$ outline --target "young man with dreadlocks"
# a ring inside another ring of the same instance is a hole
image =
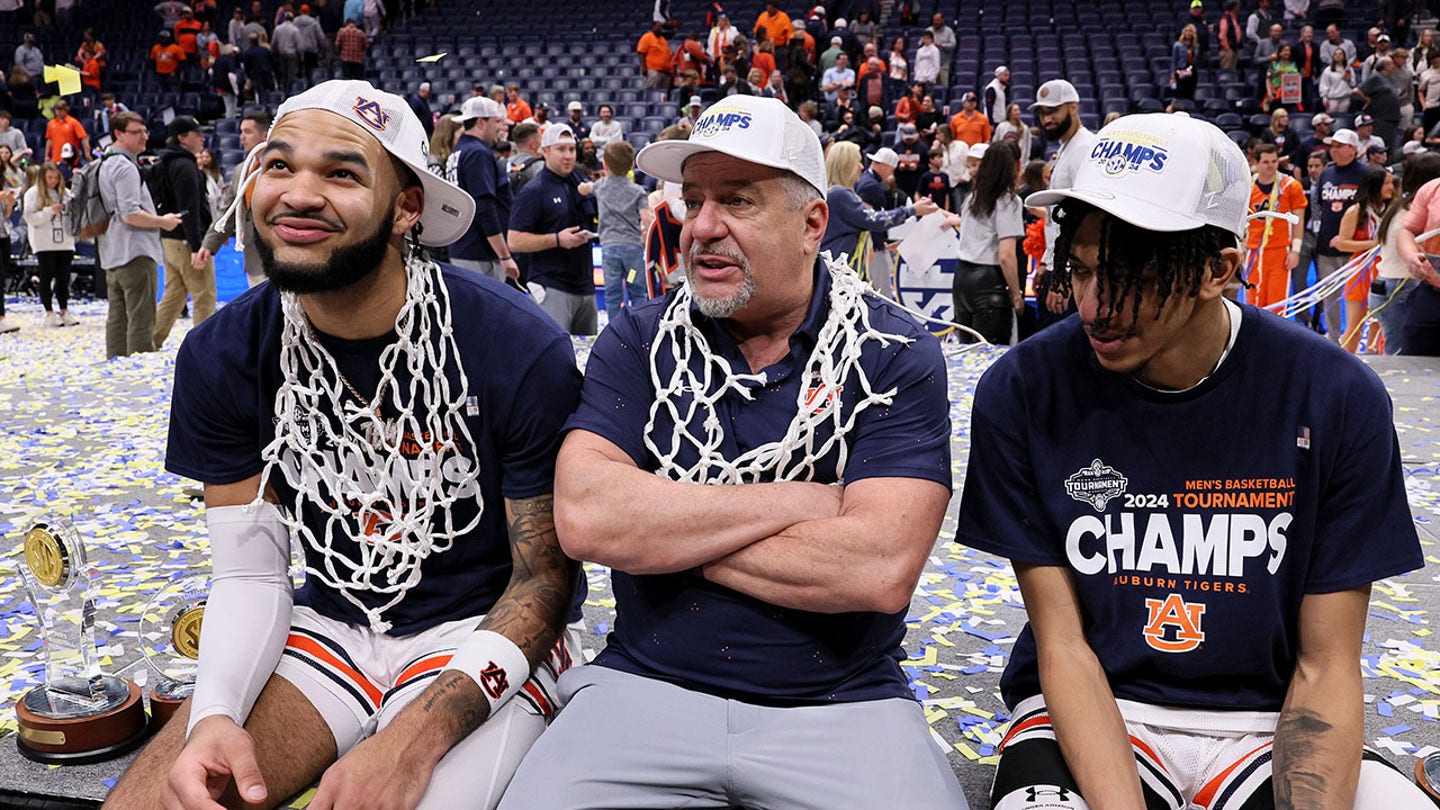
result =
[[[903,618],[950,499],[949,424],[944,365],[938,341],[840,264],[816,259],[828,218],[822,149],[814,132],[778,100],[735,95],[707,109],[687,140],[652,143],[636,162],[649,175],[681,184],[686,213],[681,238],[689,284],[663,298],[624,310],[597,340],[588,363],[580,410],[571,418],[556,473],[556,516],[562,543],[570,555],[611,566],[617,603],[616,627],[595,664],[567,672],[560,688],[573,699],[524,762],[501,806],[509,810],[571,810],[577,808],[873,808],[906,806],[965,810],[966,801],[901,672]]]
[[[560,552],[552,518],[553,467],[562,425],[578,401],[580,381],[569,340],[530,301],[496,281],[429,262],[418,245],[447,244],[466,231],[474,211],[470,195],[426,170],[426,133],[404,100],[359,81],[330,81],[282,103],[266,144],[251,157],[232,217],[245,205],[267,278],[191,333],[177,357],[167,468],[203,482],[214,570],[194,693],[134,764],[110,798],[113,808],[274,806],[320,777],[311,807],[495,807],[518,762],[558,707],[554,682],[578,649],[564,625],[578,615],[577,566]],[[288,570],[292,532],[304,550],[307,583],[294,593]]]
[[[983,377],[974,396],[971,451],[957,528],[960,542],[1012,560],[1029,617],[1000,683],[1012,715],[991,794],[996,810],[1328,808],[1375,810],[1423,806],[1417,788],[1363,745],[1360,657],[1371,581],[1421,567],[1422,559],[1405,492],[1389,397],[1375,374],[1344,351],[1300,326],[1222,297],[1241,261],[1238,238],[1246,231],[1251,181],[1245,157],[1216,127],[1182,115],[1128,116],[1101,130],[1070,186],[1032,195],[1028,204],[1056,205],[1055,282],[1077,302],[1079,313],[1007,352]],[[1246,441],[1234,442],[1234,413],[1247,415]]]

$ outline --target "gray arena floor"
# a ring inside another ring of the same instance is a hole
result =
[[[140,614],[150,594],[177,576],[209,569],[198,504],[186,494],[196,485],[162,471],[173,355],[187,323],[181,321],[165,351],[103,363],[103,303],[76,306],[82,326],[42,330],[36,305],[12,306],[12,317],[25,328],[0,340],[0,545],[11,564],[27,521],[43,511],[68,513],[89,540],[102,572],[98,610],[105,662],[110,670],[144,678],[137,637]],[[1440,359],[1381,358],[1370,361],[1394,396],[1396,426],[1403,449],[1410,499],[1427,557],[1427,569],[1375,585],[1363,661],[1367,741],[1408,772],[1418,756],[1440,745],[1440,643],[1432,633],[1431,613],[1440,605],[1440,420]],[[1025,617],[1012,569],[1003,561],[955,544],[951,514],[912,602],[906,648],[912,659],[905,665],[931,722],[935,742],[947,750],[974,808],[985,810],[994,754],[1006,717],[997,692],[998,676]],[[21,759],[14,746],[14,701],[38,681],[38,631],[14,567],[0,565],[0,807],[20,806],[40,796],[99,801],[129,759],[89,766],[45,767]],[[951,357],[956,491],[963,477],[971,393],[993,354],[977,352]],[[586,610],[591,651],[598,648],[614,614],[606,570],[590,566],[591,597]],[[1236,441],[1243,441],[1243,415],[1238,415]]]

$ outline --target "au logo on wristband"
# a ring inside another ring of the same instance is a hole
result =
[[[480,673],[480,684],[486,693],[492,701],[497,700],[509,690],[508,674],[505,669],[492,660]]]

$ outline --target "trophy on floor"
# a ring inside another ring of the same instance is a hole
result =
[[[19,730],[17,741],[21,754],[32,760],[53,764],[74,764],[98,761],[123,754],[138,745],[147,734],[147,720],[138,686],[131,681],[101,672],[95,646],[95,587],[99,573],[88,557],[83,541],[69,520],[47,515],[31,524],[24,534],[19,570],[41,626],[45,684],[24,693],[16,707]]]
[[[208,593],[207,577],[193,574],[174,581],[157,591],[144,608],[140,624],[141,649],[151,673],[156,677],[150,696],[150,710],[157,728],[168,722],[182,702],[193,693],[199,652],[200,634]]]

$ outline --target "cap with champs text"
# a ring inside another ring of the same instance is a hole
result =
[[[816,133],[781,101],[771,98],[735,95],[718,100],[697,119],[687,141],[654,141],[639,152],[635,163],[643,172],[662,180],[682,183],[684,162],[699,153],[718,152],[748,162],[792,172],[812,186],[823,196],[827,191],[823,152]]]
[[[420,243],[430,246],[448,245],[463,235],[470,225],[474,214],[474,200],[469,194],[428,170],[429,140],[419,119],[403,98],[377,89],[364,80],[330,80],[289,98],[279,106],[271,131],[292,113],[312,109],[324,110],[351,122],[377,139],[388,152],[411,169],[422,185],[424,193]]]
[[[1216,126],[1181,113],[1129,115],[1099,130],[1089,154],[1083,158],[1071,187],[1037,192],[1026,199],[1027,206],[1050,206],[1069,198],[1086,202],[1126,222],[1148,231],[1179,232],[1212,225],[1238,236],[1245,233],[1252,182],[1247,159],[1241,149]]]
[[[1055,79],[1046,82],[1038,88],[1035,102],[1030,105],[1030,109],[1059,107],[1065,104],[1079,101],[1079,95],[1073,84],[1063,79]]]

